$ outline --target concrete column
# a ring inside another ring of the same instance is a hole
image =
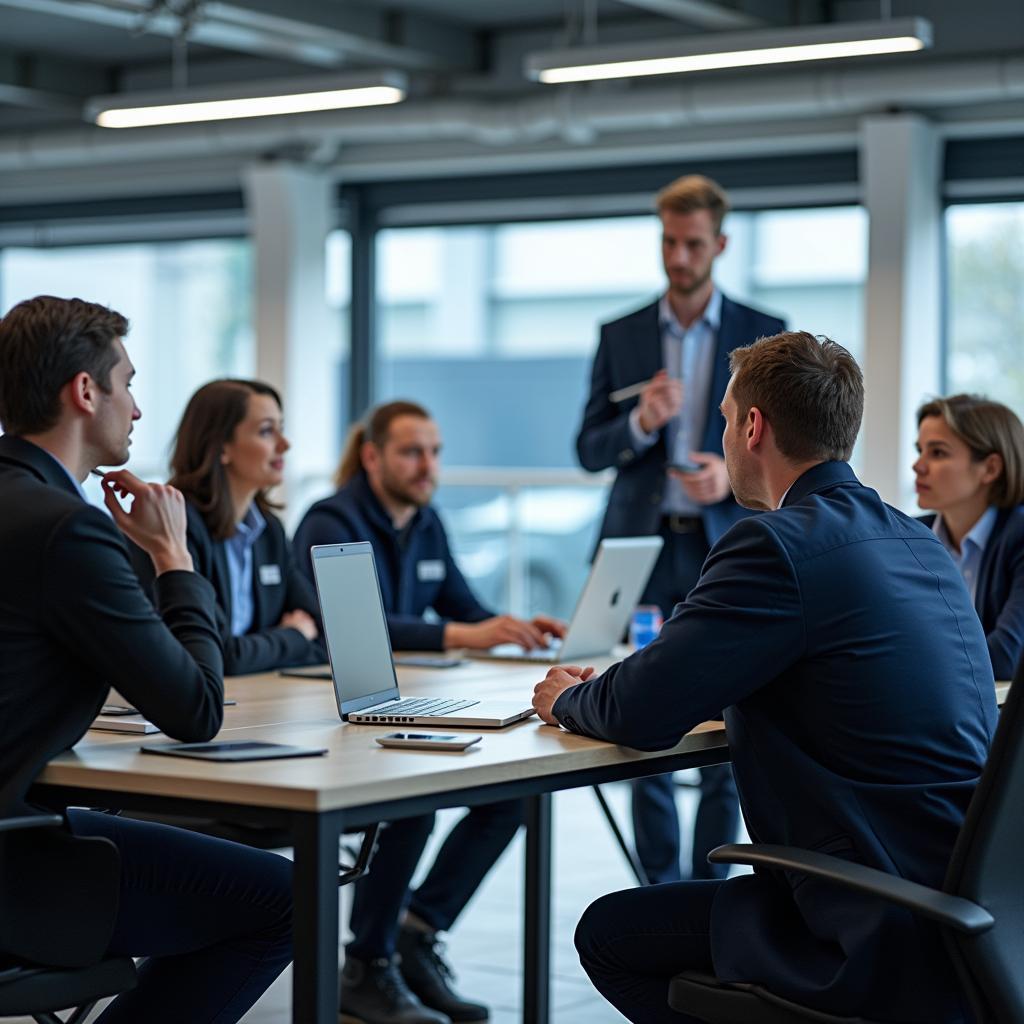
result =
[[[285,162],[249,166],[243,176],[253,247],[254,279],[254,314],[257,377],[279,388],[284,402],[285,428],[293,447],[287,457],[286,491],[289,503],[287,522],[293,528],[317,482],[330,474],[337,458],[339,327],[333,321],[325,296],[326,238],[335,221],[334,187],[324,174]]]
[[[912,463],[916,428],[914,413],[921,400],[939,391],[941,362],[941,144],[931,123],[916,114],[865,117],[861,125],[861,172],[864,202],[869,216],[869,252],[865,318],[866,335],[864,360],[866,403],[862,441],[864,482],[877,489],[886,501],[910,511],[914,508]]]

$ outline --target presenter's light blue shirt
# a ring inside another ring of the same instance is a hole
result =
[[[249,632],[254,616],[253,577],[253,546],[266,527],[266,521],[254,502],[238,526],[234,535],[220,542],[224,547],[229,573],[231,592],[231,632],[235,637]]]
[[[659,302],[659,322],[662,338],[663,364],[670,377],[683,381],[683,401],[680,413],[664,427],[669,462],[689,462],[690,452],[701,450],[707,415],[717,338],[721,320],[722,294],[715,288],[702,315],[687,329],[680,324],[673,311],[666,293]],[[672,476],[667,476],[662,512],[696,516],[702,512],[701,506],[689,499],[681,483]],[[641,452],[653,446],[660,432],[645,433],[640,427],[638,405],[630,415],[630,426],[634,447]]]
[[[955,549],[941,514],[936,515],[933,525],[933,531],[953,559],[963,578],[973,602],[976,596],[978,575],[986,546],[991,536],[998,515],[996,507],[989,507],[962,540],[959,552]]]

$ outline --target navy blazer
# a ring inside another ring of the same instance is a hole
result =
[[[821,851],[941,888],[952,847],[985,760],[996,719],[994,682],[983,633],[962,580],[938,539],[920,523],[884,504],[875,491],[861,485],[847,464],[831,462],[811,468],[792,485],[782,508],[738,522],[710,551],[701,578],[654,642],[588,683],[564,691],[553,713],[567,729],[643,749],[663,749],[723,709],[745,824],[753,840]],[[804,876],[761,870],[723,882],[712,909],[711,936],[714,971],[723,980],[757,982],[784,997],[832,1013],[877,1019],[948,1024],[965,1020],[945,953],[934,929],[910,913]]]
[[[1024,652],[1024,504],[1010,508],[999,510],[996,522],[983,553],[975,593],[975,607],[986,635],[995,678],[1001,680],[1011,680]],[[932,514],[920,517],[922,522],[931,529],[936,517]]]
[[[265,515],[266,527],[253,546],[253,621],[248,632],[238,637],[231,634],[232,594],[227,558],[223,545],[213,539],[201,515],[192,503],[187,501],[187,539],[196,572],[210,581],[216,594],[217,622],[223,645],[225,674],[236,675],[261,672],[288,666],[322,663],[327,658],[320,642],[309,642],[297,629],[277,626],[284,612],[300,609],[310,614],[320,626],[320,613],[315,593],[297,567],[280,520],[269,513]],[[153,577],[152,561],[139,548],[129,545],[136,570],[143,585],[149,587]]]
[[[211,586],[194,572],[172,571],[161,574],[152,589],[156,610],[138,585],[122,536],[108,515],[84,501],[61,466],[40,447],[7,434],[0,438],[0,665],[0,814],[24,810],[24,795],[30,783],[49,760],[81,739],[113,687],[169,736],[186,741],[207,741],[219,730],[223,713],[222,661]]]
[[[667,451],[663,428],[657,441],[645,451],[637,452],[627,418],[640,397],[617,404],[608,401],[610,392],[651,378],[664,364],[658,301],[601,327],[600,340],[592,370],[591,388],[575,444],[582,468],[594,472],[614,467],[618,470],[600,533],[601,538],[652,534],[658,531],[665,488]],[[729,352],[786,329],[783,321],[723,297],[705,426],[700,450],[722,454],[722,434],[726,423],[719,409],[729,380]],[[735,521],[749,514],[730,495],[717,504],[703,506],[701,514],[709,544],[713,544]]]
[[[424,621],[423,614],[430,607],[443,619],[471,623],[492,617],[495,613],[483,606],[473,593],[451,555],[446,532],[437,512],[430,506],[418,510],[408,526],[403,540],[372,490],[364,471],[360,471],[352,480],[329,497],[314,504],[304,516],[293,538],[301,571],[313,579],[309,549],[314,545],[366,541],[372,543],[392,647],[397,650],[442,650],[444,646],[444,623]]]

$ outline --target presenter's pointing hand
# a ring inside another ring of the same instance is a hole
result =
[[[532,704],[541,719],[548,724],[555,725],[559,723],[552,710],[554,704],[565,690],[590,680],[595,676],[595,668],[568,665],[552,667],[542,681],[535,686]]]
[[[193,565],[186,541],[187,522],[184,496],[175,488],[168,485],[144,482],[128,470],[115,470],[104,475],[102,482],[104,501],[116,524],[127,537],[148,553],[153,560],[157,574],[171,570],[192,571]],[[133,498],[130,510],[126,510],[119,499]]]
[[[665,370],[659,370],[641,393],[639,404],[639,424],[644,433],[651,433],[658,430],[679,413],[682,406],[683,394],[682,381],[670,378]]]

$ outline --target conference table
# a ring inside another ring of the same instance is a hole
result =
[[[463,752],[380,748],[374,738],[396,727],[346,724],[340,720],[331,681],[267,674],[228,678],[225,696],[238,704],[226,707],[220,739],[268,741],[327,749],[327,756],[230,764],[140,754],[139,744],[166,742],[163,736],[90,731],[74,748],[51,761],[34,786],[33,798],[59,805],[86,806],[208,819],[287,830],[294,853],[294,958],[292,1020],[298,1024],[334,1024],[338,1014],[339,840],[340,832],[440,809],[522,797],[526,806],[523,979],[523,1019],[531,1024],[548,1022],[552,875],[552,792],[723,762],[728,756],[722,723],[701,724],[670,750],[643,753],[573,734],[531,718],[500,730],[469,730],[483,734],[483,741]],[[523,663],[468,660],[450,669],[398,667],[402,696],[529,698],[546,668]],[[589,660],[600,672],[616,659],[607,657]]]

